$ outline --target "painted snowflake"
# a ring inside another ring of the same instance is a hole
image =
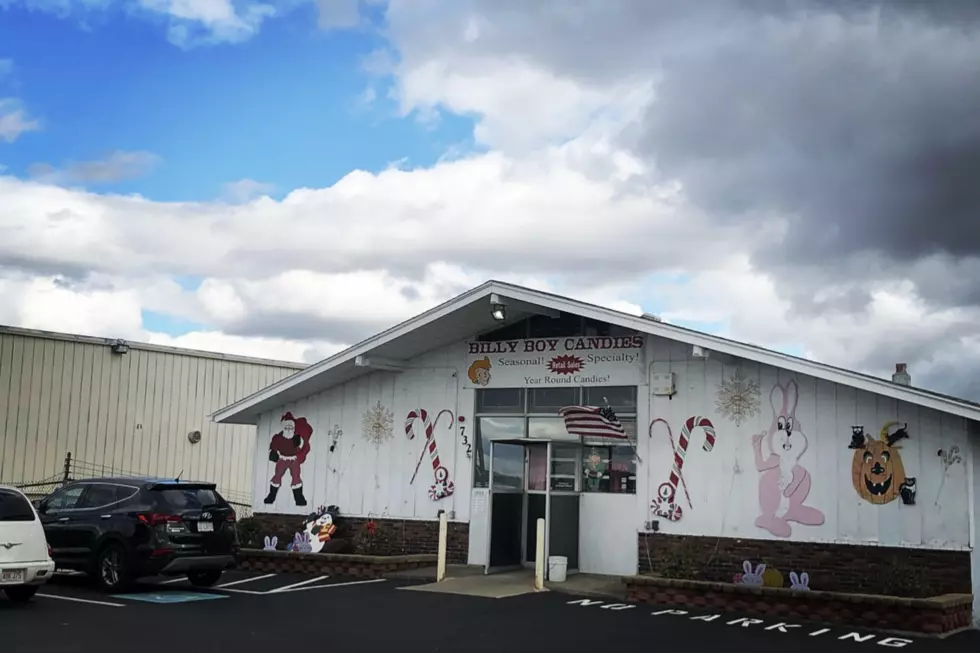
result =
[[[739,367],[729,379],[723,379],[718,388],[716,405],[717,411],[734,421],[736,426],[740,426],[742,420],[757,415],[759,411],[759,396],[760,392],[759,383],[754,379],[745,377]]]
[[[375,405],[366,410],[363,417],[362,436],[377,447],[392,438],[393,432],[393,412],[384,407],[379,400]]]

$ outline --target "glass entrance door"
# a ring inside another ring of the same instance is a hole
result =
[[[545,519],[547,525],[548,511],[548,481],[549,445],[546,441],[541,443],[527,443],[526,448],[526,486],[524,512],[524,566],[533,567],[536,561],[537,543],[537,520],[541,518]]]
[[[491,442],[490,453],[490,498],[489,551],[485,570],[487,573],[512,568],[521,568],[523,561],[523,539],[525,484],[525,448],[523,444],[503,442]]]

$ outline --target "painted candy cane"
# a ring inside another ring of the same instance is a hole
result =
[[[653,509],[656,514],[671,521],[678,521],[682,515],[682,510],[675,500],[678,483],[682,484],[689,506],[693,508],[682,471],[692,430],[699,427],[705,431],[706,439],[703,449],[708,453],[713,449],[716,439],[716,433],[712,423],[707,417],[694,416],[687,419],[681,431],[677,446],[673,446],[673,438],[668,424],[668,432],[673,450],[673,463],[668,482],[661,484],[658,488],[658,496],[653,502]],[[651,436],[653,423],[664,420],[659,418],[651,423]]]
[[[426,449],[430,456],[435,482],[429,489],[429,498],[435,501],[452,495],[454,490],[454,484],[449,478],[449,470],[441,464],[436,441],[434,435],[435,428],[440,418],[445,413],[453,420],[453,412],[447,409],[439,412],[434,420],[430,421],[428,412],[424,409],[419,408],[408,412],[405,423],[405,432],[410,440],[415,438],[414,424],[417,419],[422,421],[426,437],[426,444],[423,450],[410,483],[413,484]]]

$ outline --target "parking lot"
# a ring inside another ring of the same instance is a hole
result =
[[[297,574],[268,574],[239,571],[230,571],[225,573],[217,585],[207,589],[195,588],[184,577],[168,578],[162,577],[143,579],[130,591],[123,594],[105,594],[93,588],[85,575],[77,573],[60,573],[38,593],[36,600],[40,602],[56,601],[116,608],[126,607],[135,604],[172,604],[224,599],[239,596],[262,596],[294,592],[306,592],[379,583],[384,580],[356,580],[330,577],[326,575],[312,576]]]
[[[976,653],[980,648],[978,633],[965,633],[944,640],[896,638],[868,631],[763,622],[727,615],[679,614],[646,606],[619,604],[550,592],[499,599],[400,590],[407,581],[357,579],[229,571],[216,587],[202,592],[182,579],[147,579],[127,594],[105,595],[91,587],[82,575],[57,575],[28,607],[17,608],[0,598],[0,651],[76,653],[233,650],[242,653],[260,653],[293,648],[362,651],[526,651],[623,648],[702,652],[750,648],[758,653],[781,653],[789,647],[797,653],[901,648],[928,653]]]

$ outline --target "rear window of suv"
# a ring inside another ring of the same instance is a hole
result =
[[[162,503],[173,510],[192,510],[224,505],[224,500],[216,490],[205,487],[203,488],[170,488],[154,491],[153,494],[157,495]]]
[[[0,489],[0,522],[8,522],[12,521],[23,522],[31,522],[36,519],[35,514],[31,505],[20,493],[4,489]]]

